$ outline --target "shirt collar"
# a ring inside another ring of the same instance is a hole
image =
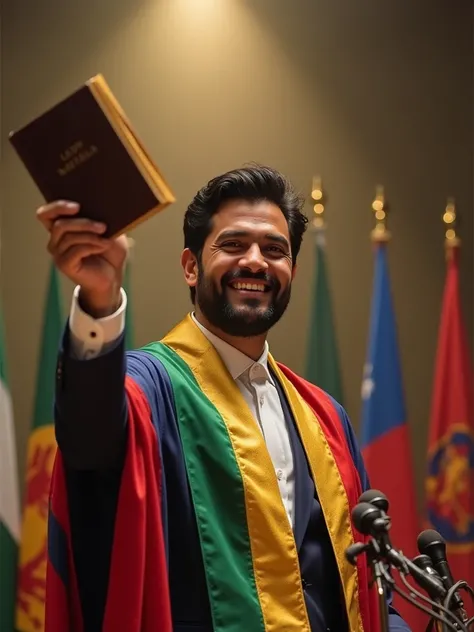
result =
[[[194,313],[190,313],[194,322],[215,348],[225,365],[234,380],[236,380],[253,365],[255,361],[211,332],[200,323],[196,318]],[[264,350],[257,362],[265,368],[267,376],[270,378],[268,367],[268,357],[269,349],[267,341],[265,341]]]

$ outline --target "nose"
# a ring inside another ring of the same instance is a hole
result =
[[[239,262],[240,266],[248,269],[253,272],[258,272],[263,270],[267,270],[268,264],[263,255],[258,244],[252,244],[241,258]]]

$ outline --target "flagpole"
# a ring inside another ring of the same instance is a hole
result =
[[[343,391],[335,322],[333,313],[329,274],[325,243],[326,227],[325,214],[326,194],[323,188],[321,178],[318,174],[312,177],[312,185],[310,191],[313,204],[310,225],[310,230],[313,236],[313,261],[314,269],[310,302],[310,315],[305,364],[305,376],[307,380],[321,388],[335,399],[343,406]]]
[[[391,236],[387,226],[387,206],[385,198],[384,187],[377,184],[375,197],[372,203],[372,209],[375,219],[375,225],[371,232],[371,240],[380,247],[388,242]],[[380,571],[380,563],[375,556],[371,561],[372,562],[373,574],[376,580],[375,584],[377,591],[377,595],[379,607],[380,632],[389,632],[389,620],[387,599],[390,587]]]
[[[425,505],[429,526],[437,530],[446,541],[453,576],[468,584],[464,591],[469,592],[474,585],[474,522],[472,518],[472,498],[463,494],[463,482],[468,480],[472,471],[467,458],[465,471],[458,470],[456,481],[460,485],[447,495],[445,485],[446,478],[451,473],[455,459],[461,459],[472,450],[472,434],[474,430],[472,372],[467,334],[463,318],[460,293],[458,258],[460,254],[459,219],[454,199],[449,197],[442,217],[445,233],[444,243],[446,262],[446,273],[442,300],[436,353],[429,429],[425,486]],[[455,521],[465,512],[467,522],[460,530]],[[459,613],[464,623],[467,616],[462,608]],[[451,603],[449,608],[458,607],[463,605]]]

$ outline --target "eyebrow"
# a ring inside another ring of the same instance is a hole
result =
[[[218,238],[218,242],[221,242],[226,239],[237,238],[242,238],[247,237],[251,234],[247,231],[241,230],[227,230],[220,234]],[[279,243],[289,249],[289,244],[287,239],[281,235],[273,233],[268,233],[263,236],[268,240]]]

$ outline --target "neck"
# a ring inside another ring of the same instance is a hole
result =
[[[231,336],[208,321],[198,307],[196,307],[194,314],[198,322],[211,332],[222,340],[252,359],[256,361],[260,358],[263,352],[267,335],[266,333],[258,336],[250,337],[245,337]]]

